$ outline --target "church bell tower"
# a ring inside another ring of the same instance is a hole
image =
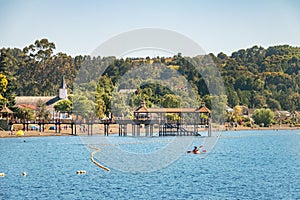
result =
[[[67,84],[66,86],[64,75],[62,78],[61,84],[59,90],[59,98],[64,100],[67,99],[68,95],[67,90]]]

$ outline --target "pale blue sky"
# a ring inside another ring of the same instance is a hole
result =
[[[283,0],[261,1],[257,0],[247,1],[233,0],[227,1],[218,0],[204,1],[200,0],[178,1],[149,0],[145,1],[132,0],[124,1],[106,0],[90,1],[68,0],[64,1],[54,0],[0,0],[0,47],[16,47],[21,48],[32,43],[37,39],[46,38],[55,43],[58,51],[73,55],[84,54],[89,54],[103,42],[116,35],[130,30],[147,27],[168,29],[182,34],[197,42],[207,53],[212,52],[216,54],[222,51],[228,54],[240,49],[260,45],[264,47],[281,44],[288,44],[294,46],[300,46],[300,1]]]

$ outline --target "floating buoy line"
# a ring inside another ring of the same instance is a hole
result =
[[[110,170],[110,169],[102,165],[96,161],[94,159],[94,154],[95,154],[100,151],[100,149],[96,147],[88,145],[88,149],[89,148],[96,150],[94,151],[90,154],[90,159],[93,164],[94,162],[94,164],[102,169],[103,169],[109,172]]]

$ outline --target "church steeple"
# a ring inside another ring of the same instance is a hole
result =
[[[67,85],[66,85],[64,76],[62,76],[62,79],[61,84],[59,90],[59,98],[62,99],[67,99],[68,96],[67,91]]]

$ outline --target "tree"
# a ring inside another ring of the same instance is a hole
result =
[[[231,121],[238,122],[240,122],[242,119],[242,112],[243,108],[240,106],[238,105],[233,108],[234,110],[234,112],[232,112],[230,117],[231,119]]]
[[[239,104],[240,100],[239,102],[239,98],[236,91],[231,87],[227,87],[226,90],[227,88],[228,103],[230,106],[234,106]]]
[[[55,111],[60,112],[71,113],[73,108],[72,106],[72,102],[71,101],[67,99],[68,100],[62,100],[60,101],[55,105],[54,106]]]
[[[72,100],[73,102],[73,113],[76,115],[81,116],[84,118],[88,119],[92,119],[96,117],[97,115],[96,104],[91,100],[90,100],[85,96],[84,96],[77,94],[78,95],[74,95]]]
[[[281,110],[281,106],[279,102],[280,101],[275,100],[277,99],[269,98],[267,101],[267,103],[268,107],[272,109],[273,110]]]
[[[162,106],[165,108],[179,108],[180,106],[180,102],[177,96],[173,94],[167,94],[163,96],[162,102]]]
[[[96,98],[95,109],[95,110],[97,117],[101,119],[105,117],[106,115],[106,107],[105,103],[103,99],[99,97],[100,98]]]
[[[9,49],[2,48],[0,51],[0,73],[6,76],[6,78],[8,82],[5,93],[3,96],[6,100],[8,102],[6,102],[8,106],[13,107],[15,103],[14,99],[15,97],[15,93],[18,85],[17,82],[18,73],[20,63],[23,62],[22,56],[22,52],[21,50],[16,48],[12,49],[8,48]],[[20,85],[20,88],[22,88],[22,85]]]
[[[51,57],[52,54],[54,49],[55,49],[55,45],[53,42],[49,42],[48,39],[44,38],[40,40],[36,40],[34,44],[29,45],[29,47],[25,47],[23,50],[23,52],[28,54],[32,57],[39,61],[44,62]]]
[[[239,96],[240,100],[240,104],[247,105],[249,108],[251,96],[251,92],[248,90],[243,90],[237,89],[237,95]]]
[[[112,114],[115,116],[121,117],[122,116],[127,116],[130,111],[130,108],[128,104],[127,103],[127,95],[126,93],[120,94],[122,93],[118,92],[116,86],[112,94],[112,105],[111,103],[112,110]]]
[[[1,73],[0,74],[0,102],[5,101],[4,94],[6,91],[6,87],[7,89],[8,82],[6,78],[6,76]]]
[[[218,123],[222,124],[225,118],[225,107],[227,103],[227,97],[226,95],[222,95],[216,96],[218,95],[215,95],[211,96],[211,108],[213,121]]]
[[[36,104],[36,118],[39,118],[37,119],[44,121],[42,120],[47,120],[45,121],[49,120],[51,115],[49,110],[46,109],[46,105],[42,100],[38,100]]]
[[[262,108],[265,104],[266,106],[266,100],[264,96],[262,95],[257,95],[259,94],[255,95],[252,97],[252,102],[251,102],[254,107],[258,108]]]
[[[16,113],[16,117],[17,117],[23,120],[32,120],[34,117],[34,111],[32,109],[28,108],[18,108]]]
[[[261,108],[263,109],[258,109],[253,113],[252,118],[254,119],[254,123],[258,125],[269,126],[273,121],[274,117],[274,113],[269,109]]]
[[[228,57],[225,53],[221,52],[216,56],[219,58],[223,60],[227,60],[228,58]]]
[[[102,76],[101,76],[96,87],[96,92],[95,96],[96,108],[98,117],[102,117],[104,115],[108,116],[111,112],[111,104],[113,85],[112,80],[106,75]]]
[[[290,97],[289,95],[289,100],[291,103],[291,107],[289,109],[292,111],[299,110],[300,108],[300,94],[298,93],[293,93]]]

